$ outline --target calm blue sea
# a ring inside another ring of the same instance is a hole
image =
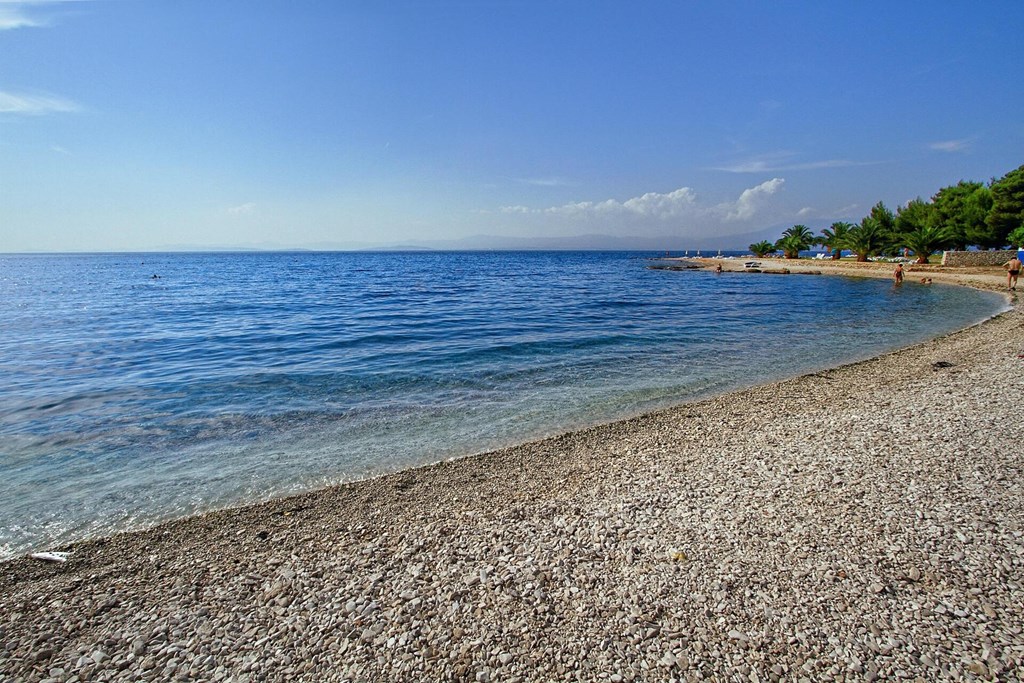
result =
[[[680,403],[702,396],[870,356],[982,320],[1005,307],[1002,297],[963,288],[861,279],[650,270],[646,254],[628,253],[276,253],[0,255],[0,558],[195,512],[261,499],[489,449]]]

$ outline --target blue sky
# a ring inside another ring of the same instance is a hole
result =
[[[397,243],[483,234],[528,237],[592,234],[721,238],[802,222],[817,230],[838,219],[858,220],[880,199],[892,207],[963,179],[989,181],[1024,163],[1024,2],[915,2],[649,2],[471,1],[325,2],[86,0],[23,2],[0,1],[0,251],[157,249],[168,246],[293,246]]]

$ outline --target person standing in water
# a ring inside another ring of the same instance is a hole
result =
[[[894,284],[899,285],[903,283],[904,277],[904,272],[902,264],[897,264],[896,268],[893,272]]]

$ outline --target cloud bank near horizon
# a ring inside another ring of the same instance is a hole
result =
[[[500,213],[540,217],[559,217],[580,221],[591,221],[599,224],[608,220],[641,222],[659,224],[684,220],[695,221],[715,221],[721,223],[746,223],[757,219],[763,210],[771,207],[770,198],[782,189],[786,180],[782,178],[776,177],[745,190],[734,200],[713,204],[702,204],[694,188],[684,186],[668,193],[650,192],[621,201],[610,199],[602,201],[581,201],[543,208],[535,208],[519,205],[501,207]]]

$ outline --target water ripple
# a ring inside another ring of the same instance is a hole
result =
[[[0,256],[0,481],[0,557],[84,536],[110,532],[194,511],[271,496],[493,447],[682,402],[702,395],[865,357],[982,319],[1004,305],[999,297],[959,288],[908,284],[897,290],[885,281],[836,278],[790,278],[650,270],[634,253],[505,253],[311,254],[227,254]]]

